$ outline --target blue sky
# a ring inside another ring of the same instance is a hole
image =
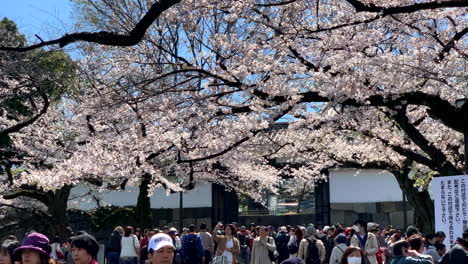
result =
[[[30,42],[37,42],[38,40],[34,36],[34,34],[38,34],[42,39],[46,40],[62,36],[64,33],[73,31],[73,25],[71,15],[72,7],[70,1],[66,0],[0,0],[0,19],[6,17],[16,22],[19,28],[19,31],[25,35]]]

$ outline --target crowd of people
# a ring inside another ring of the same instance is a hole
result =
[[[444,242],[446,235],[442,232],[423,235],[417,228],[410,226],[404,233],[387,225],[383,230],[378,224],[357,220],[352,227],[344,227],[340,224],[325,227],[319,231],[312,223],[307,226],[282,226],[276,229],[272,226],[258,226],[252,223],[247,227],[239,226],[235,223],[225,225],[218,223],[210,233],[206,224],[202,223],[198,228],[193,224],[179,232],[176,228],[146,229],[142,232],[129,226],[125,227],[116,227],[106,242],[104,261],[110,264],[269,264],[408,264],[468,264],[468,227],[464,230],[463,235],[457,239],[450,249],[446,249]],[[0,256],[0,264],[97,264],[97,257],[99,250],[99,244],[93,236],[83,231],[71,237],[63,246],[56,237],[51,241],[41,233],[33,232],[27,234],[21,244],[13,235],[1,244]]]

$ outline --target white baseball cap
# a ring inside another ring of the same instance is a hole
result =
[[[172,247],[175,250],[171,237],[166,234],[162,233],[158,233],[151,237],[150,242],[149,240],[148,248],[153,250],[156,251],[163,247],[168,246]]]

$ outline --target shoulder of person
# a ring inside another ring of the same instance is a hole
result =
[[[373,233],[369,232],[368,233],[368,238],[371,239],[371,238],[376,239],[377,238]]]

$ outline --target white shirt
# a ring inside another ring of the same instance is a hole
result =
[[[226,256],[228,263],[232,263],[233,261],[233,255],[232,253],[225,250],[224,249],[223,256]],[[232,239],[231,239],[226,242],[226,248],[228,248],[232,249],[234,245],[234,243]]]
[[[137,252],[136,254],[135,248],[139,248],[140,247],[138,239],[135,235],[131,235],[127,237],[123,236],[121,242],[121,248],[122,246],[120,257],[137,257]]]

